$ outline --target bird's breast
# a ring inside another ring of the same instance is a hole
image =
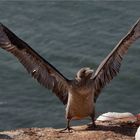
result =
[[[80,118],[78,119],[83,118],[89,116],[91,114],[92,114],[94,107],[93,96],[94,96],[92,92],[82,93],[77,92],[73,91],[71,91],[70,93],[69,91],[68,103],[66,109],[66,116],[71,116],[73,118]]]

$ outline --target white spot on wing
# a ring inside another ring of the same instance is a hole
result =
[[[33,73],[35,73],[37,70],[34,69],[32,72]]]

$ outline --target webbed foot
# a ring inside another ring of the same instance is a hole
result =
[[[92,123],[87,125],[89,126],[85,129],[88,130],[93,130],[98,127],[97,126],[95,123],[95,122]]]
[[[70,127],[66,127],[66,128],[59,131],[61,133],[65,133],[66,132],[71,133],[76,130],[74,130],[74,129]]]
[[[75,130],[74,129],[70,127],[70,119],[67,120],[67,125],[65,129],[60,130],[59,132],[62,133],[66,132],[71,133]]]

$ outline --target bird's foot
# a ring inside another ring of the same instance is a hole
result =
[[[76,130],[74,130],[74,129],[70,127],[66,127],[66,128],[59,131],[61,133],[65,133],[66,132],[71,133]]]
[[[95,122],[87,125],[89,126],[85,129],[88,130],[93,130],[98,127],[96,125]]]

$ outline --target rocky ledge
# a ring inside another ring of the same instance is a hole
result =
[[[140,140],[140,126],[138,130],[138,132],[137,129],[140,124],[140,114],[134,115],[131,113],[123,113],[109,112],[104,114],[103,114],[97,118],[96,123],[97,127],[93,130],[88,130],[86,125],[82,126],[77,126],[71,127],[74,129],[71,133],[66,131],[62,133],[62,132],[59,131],[63,129],[45,128],[26,128],[9,131],[6,131],[0,132],[0,140],[2,139],[5,140],[9,139],[18,140],[67,140],[78,140],[76,139],[85,140],[134,140],[136,135],[136,140]]]
[[[98,122],[100,121],[96,122],[97,126],[98,127],[94,130],[86,130],[87,126],[86,125],[82,126],[77,126],[73,127],[74,129],[74,131],[70,133],[67,132],[61,133],[60,132],[61,129],[47,128],[27,128],[14,130],[10,131],[6,131],[0,132],[0,139],[7,140],[7,139],[20,140],[67,140],[78,140],[76,139],[85,140],[133,140],[135,139],[135,135],[138,125],[134,123],[127,121],[128,122],[121,121],[121,123],[119,122],[115,122],[115,123],[110,121],[108,122]]]

